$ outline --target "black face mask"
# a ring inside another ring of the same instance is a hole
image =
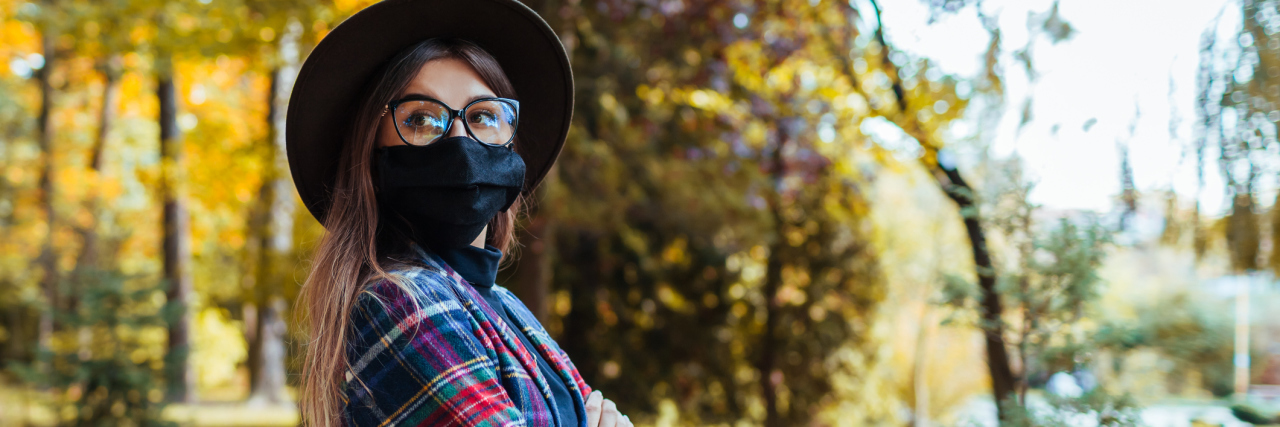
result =
[[[405,228],[415,242],[439,250],[463,247],[471,243],[496,214],[507,210],[521,191],[524,181],[525,165],[521,157],[510,147],[490,146],[465,136],[447,138],[425,146],[399,145],[375,148],[378,178],[377,195],[382,210],[390,213],[391,223]]]

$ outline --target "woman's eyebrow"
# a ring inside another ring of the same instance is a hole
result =
[[[441,98],[433,93],[429,92],[418,92],[409,92],[401,97],[414,96],[423,96],[439,100]],[[484,98],[493,98],[498,96],[492,94],[488,94],[486,95],[476,95],[469,98],[465,101],[463,105],[468,104],[476,100]]]

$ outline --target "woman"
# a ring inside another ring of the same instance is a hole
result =
[[[514,0],[387,0],[355,14],[325,37],[304,63],[290,99],[286,139],[291,173],[306,206],[326,229],[299,301],[308,314],[311,337],[306,354],[300,406],[307,425],[512,425],[608,427],[632,425],[600,391],[592,391],[565,354],[517,297],[494,282],[499,261],[512,242],[513,226],[523,200],[547,172],[563,145],[572,111],[573,80],[564,49],[547,24],[531,10]]]

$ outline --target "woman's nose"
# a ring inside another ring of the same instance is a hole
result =
[[[465,125],[461,116],[454,118],[454,121],[450,127],[450,133],[445,137],[467,136]]]

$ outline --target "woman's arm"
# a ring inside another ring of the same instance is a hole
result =
[[[422,293],[416,300],[392,283],[384,280],[362,293],[352,313],[353,338],[349,340],[345,414],[349,424],[358,426],[419,425],[498,426],[525,424],[522,415],[499,382],[497,362],[481,339],[471,318],[446,285],[414,287]]]
[[[544,345],[550,348],[552,353],[550,363],[557,369],[567,372],[572,381],[568,386],[583,393],[586,415],[586,423],[588,427],[629,427],[633,425],[628,416],[620,414],[615,403],[609,399],[605,399],[599,390],[594,390],[585,382],[568,356],[549,334],[523,302],[505,287],[495,286],[495,288],[503,298],[510,313],[522,323],[532,328],[530,338],[536,345]]]

